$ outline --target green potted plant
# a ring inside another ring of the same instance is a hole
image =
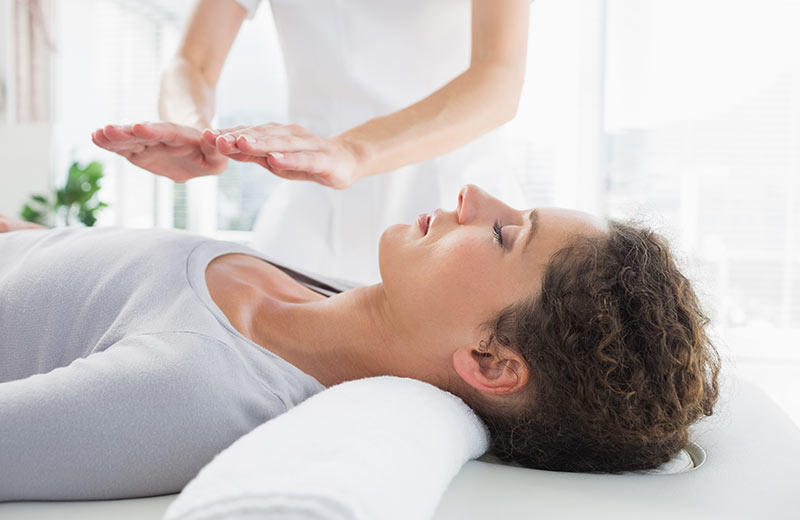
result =
[[[62,225],[68,226],[78,221],[87,226],[93,226],[97,220],[96,213],[108,205],[98,200],[98,192],[101,188],[100,181],[103,177],[103,165],[98,162],[91,162],[83,168],[75,161],[70,167],[65,185],[61,188],[54,190],[53,199],[40,194],[31,195],[29,202],[25,204],[20,213],[20,217],[25,221],[32,222],[45,226]]]

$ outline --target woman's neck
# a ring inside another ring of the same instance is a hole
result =
[[[245,254],[231,254],[214,259],[206,269],[206,281],[212,298],[240,333],[279,356],[327,386],[350,380],[373,376],[390,375],[415,378],[449,390],[445,385],[455,375],[446,337],[434,337],[434,331],[424,331],[418,324],[402,322],[403,309],[394,309],[381,284],[357,288],[326,298],[310,290],[271,264]]]
[[[253,332],[256,341],[326,386],[360,378],[383,375],[392,375],[423,380],[442,388],[449,378],[441,376],[451,367],[449,356],[432,348],[426,348],[415,334],[393,318],[394,314],[380,284],[350,290],[323,300],[293,303],[265,296],[254,311]]]

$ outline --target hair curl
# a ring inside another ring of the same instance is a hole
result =
[[[483,400],[472,404],[489,429],[491,440],[490,452],[505,461],[537,469],[613,473],[654,468],[671,459],[688,441],[688,427],[700,418],[711,414],[718,392],[719,356],[704,330],[708,321],[687,278],[678,270],[665,240],[650,230],[610,220],[608,234],[601,237],[577,237],[552,257],[545,270],[540,293],[505,309],[487,323],[490,347],[496,343],[520,352],[532,372],[522,402],[513,412]]]

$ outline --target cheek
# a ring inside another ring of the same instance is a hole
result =
[[[379,258],[382,281],[386,291],[410,321],[426,330],[454,339],[465,334],[472,334],[475,329],[510,302],[508,297],[513,289],[513,282],[504,270],[502,251],[492,249],[495,244],[487,243],[485,237],[444,237],[435,244],[425,247],[416,242],[406,226],[393,226],[384,231],[379,244]]]
[[[472,242],[461,242],[447,245],[447,250],[443,251],[426,277],[427,292],[431,301],[435,302],[437,311],[454,319],[464,318],[464,320],[481,322],[498,310],[503,298],[505,282],[502,271],[502,260],[499,252],[492,251],[485,245]]]
[[[483,250],[468,243],[459,243],[454,247],[450,248],[439,263],[444,278],[461,287],[476,290],[483,288],[487,281],[495,275],[497,266],[493,265],[492,258]]]

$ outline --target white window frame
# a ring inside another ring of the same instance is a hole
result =
[[[11,125],[16,122],[16,116],[15,111],[11,109],[16,105],[16,87],[12,77],[13,71],[15,51],[15,47],[13,23],[13,0],[0,0],[0,28],[2,29],[3,51],[4,51],[0,57],[3,63],[3,69],[5,73],[5,100],[3,113],[4,117],[0,120],[0,124]]]

